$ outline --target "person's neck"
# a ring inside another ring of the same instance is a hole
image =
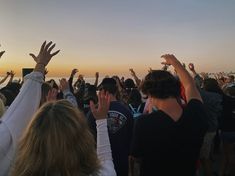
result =
[[[182,114],[183,110],[179,103],[178,102],[176,98],[169,98],[165,99],[157,99],[157,100],[153,102],[154,106],[155,106],[160,110],[161,110],[171,117],[174,121],[178,121]]]

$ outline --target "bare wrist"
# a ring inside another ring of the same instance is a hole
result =
[[[34,70],[37,71],[38,71],[44,74],[45,72],[45,64],[39,63],[37,63]]]
[[[45,68],[46,64],[41,62],[40,62],[36,63],[39,65],[43,65]]]

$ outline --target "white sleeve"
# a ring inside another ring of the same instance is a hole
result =
[[[33,72],[25,77],[25,81],[19,93],[11,105],[5,113],[2,118],[0,122],[0,129],[1,135],[3,135],[0,139],[0,176],[5,174],[9,170],[11,162],[13,159],[18,141],[22,134],[24,130],[28,124],[36,110],[38,109],[41,97],[41,85],[43,82],[43,74],[39,72]]]
[[[78,107],[77,101],[75,97],[69,89],[63,91],[63,95],[64,99],[68,100],[69,102],[73,104],[74,107]]]
[[[107,125],[107,119],[101,119],[103,120],[98,120],[96,121],[97,129],[97,151],[98,159],[100,160],[101,164],[101,169],[99,175],[102,176],[116,176],[116,172],[115,171],[112,157],[112,153],[109,139]]]

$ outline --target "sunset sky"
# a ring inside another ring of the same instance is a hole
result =
[[[49,72],[49,76],[68,76],[72,68],[78,68],[81,73],[88,77],[92,77],[96,71],[100,72],[101,76],[109,74],[129,75],[129,68],[133,68],[142,77],[146,72],[150,66],[154,69],[161,68],[159,63],[163,60],[159,57],[166,53],[174,53],[178,59],[185,63],[194,62],[198,71],[218,72],[219,71],[235,71],[235,1],[231,0],[114,0],[0,0],[0,42],[1,46],[0,50],[7,50],[0,62],[0,76],[4,75],[7,70],[13,70],[20,76],[22,67],[33,67],[34,63],[28,53],[32,52],[37,54],[40,46],[44,40],[53,41],[57,44],[56,48],[61,49],[60,54],[53,59],[48,68]]]

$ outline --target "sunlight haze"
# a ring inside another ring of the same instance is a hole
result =
[[[70,72],[73,68],[78,68],[81,74],[92,77],[98,70],[103,77],[108,74],[129,75],[129,68],[133,68],[139,76],[145,75],[150,67],[154,69],[162,68],[160,55],[167,53],[173,53],[181,61],[187,64],[193,62],[198,71],[213,72],[225,71],[226,72],[234,71],[235,65],[234,53],[235,41],[235,1],[207,0],[92,0],[42,0],[38,1],[34,0],[0,0],[0,50],[7,50],[1,59],[1,66],[0,75],[4,75],[6,71],[13,70],[20,76],[22,67],[34,67],[34,60],[28,55],[31,52],[37,54],[40,46],[44,40],[50,41],[51,40],[57,44],[56,48],[62,51],[53,59],[48,68],[49,72],[49,76],[69,76]]]

